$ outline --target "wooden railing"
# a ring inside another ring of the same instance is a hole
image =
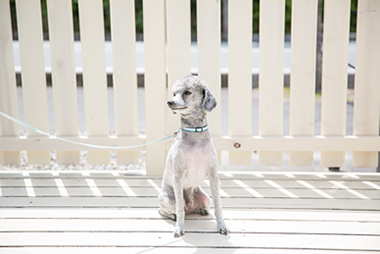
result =
[[[283,136],[283,65],[285,0],[261,0],[260,5],[260,64],[259,87],[259,136],[252,136],[252,71],[251,62],[252,40],[252,0],[236,0],[228,2],[228,58],[228,87],[229,109],[228,137],[222,137],[221,108],[217,108],[209,117],[209,124],[217,151],[229,151],[230,165],[251,165],[251,151],[259,151],[260,165],[282,165],[282,151],[290,151],[290,165],[295,166],[312,166],[314,151],[322,151],[321,166],[338,167],[345,163],[345,151],[353,151],[353,167],[377,167],[380,147],[379,129],[380,101],[380,0],[359,0],[358,12],[354,116],[354,136],[346,136],[347,76],[350,0],[325,0],[323,49],[321,136],[314,136],[315,79],[317,11],[317,0],[293,0],[292,11],[290,107],[290,136]],[[116,137],[109,137],[102,0],[78,0],[82,51],[84,95],[87,143],[107,145],[133,145],[151,141],[164,136],[178,128],[178,120],[170,114],[167,122],[166,94],[175,80],[191,73],[190,56],[191,35],[190,26],[190,0],[143,0],[144,19],[145,95],[146,136],[139,136],[138,119],[135,42],[134,0],[110,0]],[[78,121],[74,53],[72,6],[71,0],[47,0],[54,100],[55,135],[83,141],[78,135]],[[40,0],[16,0],[17,20],[21,59],[21,71],[25,122],[48,133],[48,108],[46,100],[46,88]],[[51,150],[58,150],[58,164],[79,164],[79,152],[82,148],[45,137],[27,130],[26,137],[20,137],[18,127],[4,118],[0,118],[0,164],[18,164],[20,160],[20,150],[28,150],[28,164],[49,164]],[[198,75],[207,82],[217,99],[221,102],[220,33],[220,1],[210,0],[197,0]],[[18,115],[9,0],[0,0],[0,111],[17,118]],[[159,143],[146,147],[147,173],[153,175],[163,174],[165,155],[169,143]],[[108,164],[110,155],[108,151],[88,150],[88,164]],[[117,151],[117,161],[121,164],[137,163],[139,153],[135,151]]]

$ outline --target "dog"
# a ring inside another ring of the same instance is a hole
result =
[[[184,224],[185,214],[189,214],[193,213],[205,216],[209,214],[210,200],[209,196],[203,191],[200,185],[205,179],[209,179],[215,210],[215,215],[217,224],[217,228],[220,234],[226,235],[230,232],[226,226],[223,218],[220,194],[220,184],[217,172],[217,155],[211,139],[207,124],[206,114],[212,111],[217,105],[215,98],[207,86],[206,82],[195,76],[187,76],[180,79],[175,82],[172,89],[174,97],[166,103],[174,114],[180,114],[181,118],[181,127],[176,134],[174,143],[169,150],[166,160],[166,166],[159,195],[159,212],[161,215],[176,221],[174,232],[174,237],[181,237],[184,233]]]

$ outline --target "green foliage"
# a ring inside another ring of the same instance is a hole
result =
[[[291,12],[292,0],[286,0],[285,5],[285,33],[290,33],[291,31]]]
[[[252,25],[253,33],[259,33],[259,10],[260,12],[259,4],[259,0],[254,0],[253,3],[253,15],[252,17],[253,21]]]
[[[135,17],[136,33],[143,33],[143,7],[142,0],[135,0]]]
[[[46,0],[41,0],[41,12],[42,18],[43,32],[44,34],[48,34],[48,23],[47,14],[48,16],[47,9],[47,4]]]
[[[135,11],[136,33],[143,33],[143,0],[135,0]],[[259,6],[260,0],[253,0],[252,19],[253,24],[252,27],[252,33],[259,33],[259,13],[260,9]],[[110,13],[109,9],[110,5],[110,0],[103,0],[104,16],[104,25],[105,33],[109,34],[111,30]],[[291,14],[292,0],[285,0],[285,4],[286,8],[285,13],[285,33],[291,33]],[[72,0],[73,16],[74,32],[79,33],[80,26],[79,23],[78,4],[78,0]],[[350,28],[350,32],[356,32],[356,13],[358,0],[351,0],[351,11]],[[43,26],[43,31],[46,35],[48,32],[47,7],[46,0],[41,0],[41,10]],[[197,0],[190,0],[191,8],[191,25],[192,23],[191,32],[196,34],[196,25],[197,21],[196,14],[196,4]],[[17,32],[16,11],[15,4],[15,0],[10,0],[10,4],[12,15],[13,32]],[[220,23],[223,25],[223,22]]]
[[[196,34],[197,32],[196,27],[197,27],[196,23],[197,25],[197,18],[196,14],[197,16],[196,4],[197,0],[191,0],[191,28],[191,32],[192,34]]]
[[[110,12],[110,5],[109,0],[103,0],[103,5],[104,23],[104,27],[106,35],[111,33],[111,29]]]
[[[11,14],[12,30],[14,35],[17,34],[17,22],[16,20],[17,18],[15,6],[15,0],[10,0],[10,8]]]
[[[253,13],[252,18],[253,20],[252,33],[259,33],[259,16],[260,8],[259,6],[260,0],[253,0]],[[291,10],[292,0],[286,0],[285,3],[285,33],[290,33],[291,31]]]
[[[72,0],[73,19],[74,31],[74,33],[79,33],[79,16],[78,11],[79,13],[78,6],[78,0]]]
[[[350,32],[352,33],[356,33],[356,27],[357,17],[356,13],[357,9],[358,0],[351,0],[351,10],[350,27]]]

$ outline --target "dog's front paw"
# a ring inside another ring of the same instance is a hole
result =
[[[179,226],[176,225],[174,229],[174,237],[176,238],[180,237],[184,235],[184,231],[183,227]]]
[[[224,235],[228,235],[230,232],[230,231],[226,226],[224,223],[220,223],[219,225],[218,223],[218,230],[220,234]]]

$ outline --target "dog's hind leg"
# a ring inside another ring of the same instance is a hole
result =
[[[177,220],[176,215],[175,200],[174,193],[172,189],[168,188],[164,193],[161,189],[161,191],[159,194],[159,213],[163,216],[175,221]]]
[[[205,216],[209,215],[210,199],[208,195],[209,194],[206,194],[200,186],[199,186],[195,188],[193,195],[194,204],[193,209],[194,213],[204,216]]]
[[[174,221],[176,221],[175,207],[167,203],[160,203],[159,213],[163,216],[168,218]]]

